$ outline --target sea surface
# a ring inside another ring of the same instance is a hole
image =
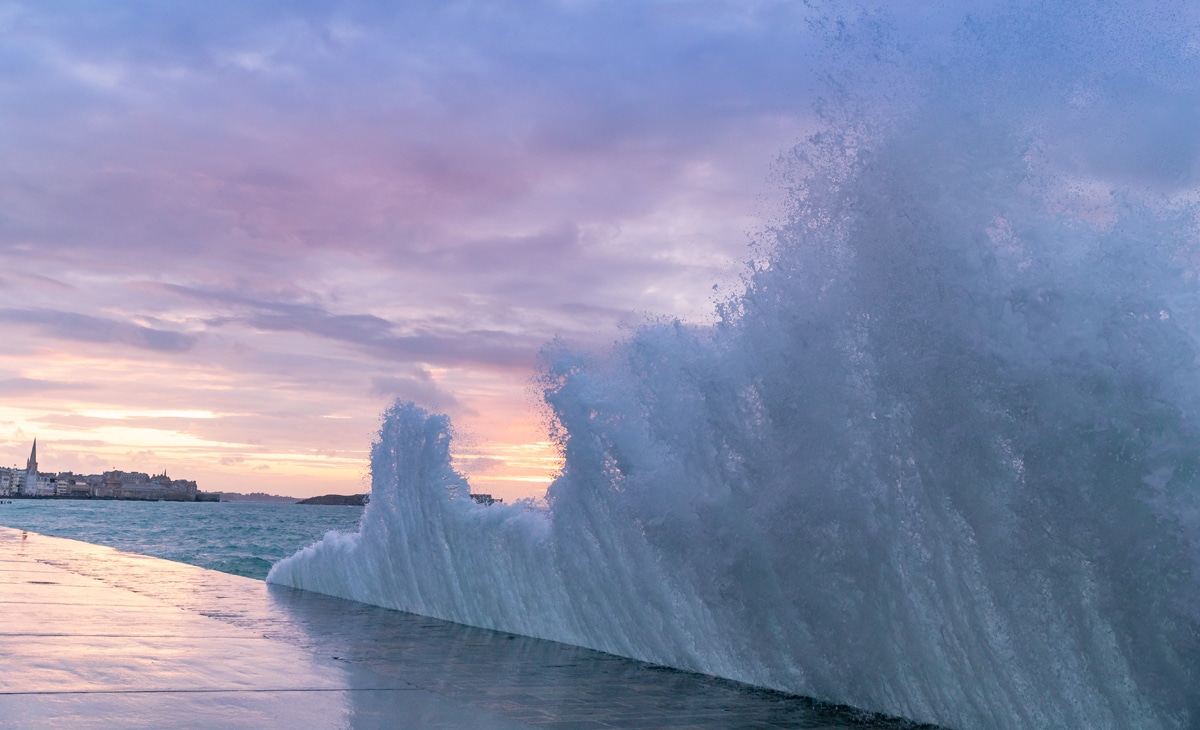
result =
[[[98,544],[262,580],[275,562],[321,539],[328,531],[357,532],[363,507],[234,502],[222,503],[200,503],[74,500],[16,500],[0,506],[0,525]]]

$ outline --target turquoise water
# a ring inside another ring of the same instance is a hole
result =
[[[258,579],[264,578],[272,564],[317,541],[329,531],[357,532],[363,507],[252,503],[198,503],[68,500],[13,500],[11,504],[0,504],[0,525],[54,536],[75,539]]]

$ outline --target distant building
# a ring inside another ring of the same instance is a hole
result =
[[[195,501],[198,490],[196,482],[189,480],[173,480],[164,472],[158,475],[151,475],[139,472],[110,471],[105,473],[103,485],[92,489],[95,496],[121,499],[144,500]]]
[[[38,471],[37,456],[36,452],[37,442],[35,437],[20,487],[19,495],[36,497],[45,496],[53,496],[55,492],[55,480],[49,475],[43,475]]]
[[[31,476],[27,477],[27,485],[31,479],[35,482],[38,474],[38,469],[36,451],[37,441],[36,436],[33,442],[30,456],[27,461],[26,473]]]
[[[201,501],[219,501],[219,495],[200,493],[194,480],[173,480],[165,473],[153,475],[140,472],[109,471],[101,475],[77,475],[71,472],[62,472],[55,474],[42,474],[38,469],[35,440],[25,469],[0,467],[0,496],[119,499],[130,500]]]

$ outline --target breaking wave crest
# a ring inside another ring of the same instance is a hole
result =
[[[1102,3],[1084,13],[1026,9],[966,23],[953,47],[891,65],[887,92],[843,96],[825,111],[825,130],[796,149],[785,169],[794,199],[740,297],[723,304],[715,326],[651,323],[605,354],[548,350],[543,381],[566,461],[545,505],[475,505],[449,457],[450,421],[406,403],[388,409],[372,453],[372,496],[358,534],[336,534],[276,565],[267,580],[468,624],[541,637],[917,719],[964,727],[1195,727],[1200,719],[1200,401],[1197,221],[1194,206],[1198,164],[1196,36],[1176,17],[1147,18],[1137,4]]]

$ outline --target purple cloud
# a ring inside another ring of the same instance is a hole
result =
[[[168,419],[126,420],[121,423],[202,440],[210,445],[153,446],[162,461],[176,448],[217,480],[236,463],[258,469],[254,448],[273,454],[367,447],[371,423],[390,397],[410,398],[456,414],[481,451],[465,461],[500,475],[488,445],[545,440],[527,394],[538,351],[552,337],[600,345],[648,314],[706,315],[714,281],[735,282],[768,187],[769,165],[808,130],[820,39],[810,28],[811,9],[793,2],[413,3],[326,2],[182,5],[122,0],[108,4],[9,2],[0,13],[0,320],[10,335],[0,350],[0,380],[19,390],[59,381],[93,388],[57,391],[52,413],[13,412],[8,420],[64,429],[56,438],[83,443],[92,422],[72,417],[80,408],[212,410],[216,418],[184,424]],[[280,484],[336,492],[325,474],[278,469]]]
[[[11,397],[21,397],[41,394],[56,391],[69,391],[90,390],[97,386],[88,383],[68,382],[31,378],[17,377],[0,380],[0,394]]]
[[[0,322],[31,326],[41,335],[69,341],[92,343],[113,343],[165,353],[182,352],[192,348],[197,337],[183,333],[141,326],[132,323],[62,311],[31,309],[0,309]]]

